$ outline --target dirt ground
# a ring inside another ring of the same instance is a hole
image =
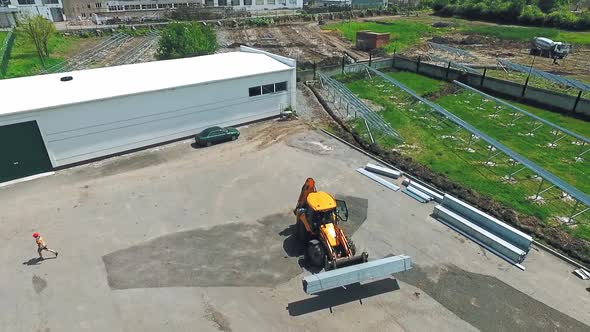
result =
[[[429,55],[433,55],[463,64],[473,64],[483,66],[496,66],[498,57],[517,63],[525,65],[530,65],[534,56],[529,55],[529,43],[509,40],[503,40],[491,37],[476,35],[464,35],[459,33],[455,33],[447,36],[430,38],[424,39],[421,43],[402,52],[403,55],[412,57],[421,56],[425,59],[429,59]],[[540,57],[536,57],[534,65],[536,69],[560,75],[576,77],[576,78],[590,80],[590,47],[584,46],[577,46],[569,56],[562,60],[557,61],[560,64],[554,64],[552,59]],[[435,43],[450,45],[449,46],[470,52],[475,58],[463,57],[443,51],[433,49],[427,45],[428,40]]]
[[[422,204],[405,195],[386,189],[356,172],[355,168],[368,163],[367,157],[298,121],[271,121],[242,127],[239,141],[196,150],[188,140],[61,171],[52,176],[0,189],[0,284],[0,323],[3,331],[276,331],[469,331],[484,330],[587,331],[589,322],[586,283],[570,273],[572,268],[546,252],[532,250],[525,261],[526,271],[519,270],[430,217],[434,204]],[[301,278],[310,273],[302,263],[300,246],[294,239],[292,210],[303,181],[309,176],[316,177],[318,187],[346,200],[351,210],[350,222],[344,226],[360,250],[367,251],[372,259],[400,253],[411,255],[414,269],[397,277],[308,296],[302,291]],[[40,231],[50,247],[59,250],[59,257],[38,261],[31,232]]]
[[[319,66],[340,64],[344,51],[357,60],[368,58],[368,53],[352,49],[351,43],[341,38],[337,32],[331,31],[323,31],[317,23],[294,23],[289,25],[281,25],[266,27],[258,27],[246,29],[240,28],[222,28],[218,30],[218,39],[221,46],[221,52],[233,51],[241,44],[262,49],[274,53],[296,59],[298,63],[298,67],[303,69],[312,67],[314,62]]]

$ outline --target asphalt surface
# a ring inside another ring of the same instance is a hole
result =
[[[434,204],[421,204],[405,195],[386,189],[354,171],[370,160],[364,156],[297,122],[268,122],[243,128],[239,141],[197,150],[187,141],[61,171],[52,176],[0,189],[0,314],[1,331],[276,331],[328,330],[361,331],[587,330],[590,323],[588,283],[571,274],[573,268],[543,251],[531,250],[524,263],[527,271],[521,271],[431,218]],[[411,256],[415,269],[394,279],[309,296],[302,291],[301,278],[308,272],[300,262],[300,250],[293,238],[293,209],[305,178],[315,177],[318,189],[346,198],[351,212],[351,222],[345,225],[360,251],[368,251],[372,259],[401,253]],[[50,247],[60,251],[59,258],[38,261],[32,233],[39,231]]]

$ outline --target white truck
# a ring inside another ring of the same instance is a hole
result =
[[[551,58],[555,61],[558,59],[562,59],[570,53],[571,49],[571,44],[560,42],[556,42],[550,39],[543,37],[534,37],[531,41],[530,54],[533,55],[546,57]]]

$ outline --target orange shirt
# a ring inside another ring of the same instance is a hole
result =
[[[36,242],[39,248],[42,248],[46,246],[46,245],[42,237],[39,236],[36,240]]]

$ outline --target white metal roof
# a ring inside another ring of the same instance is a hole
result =
[[[0,115],[48,108],[94,100],[106,99],[113,97],[134,94],[202,83],[294,69],[264,54],[245,52],[231,52],[181,59],[151,62],[70,72],[0,80]],[[63,82],[59,80],[64,76],[72,76],[74,80]]]

